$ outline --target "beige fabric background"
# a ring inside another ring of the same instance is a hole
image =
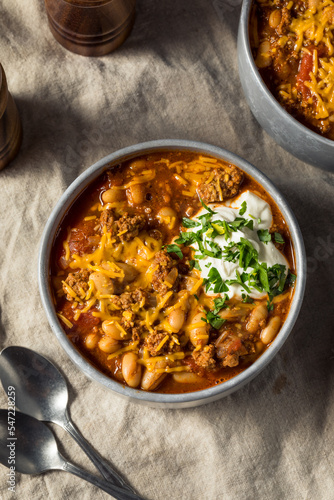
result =
[[[263,500],[314,500],[334,498],[333,290],[334,234],[333,208],[334,176],[296,160],[273,142],[254,120],[246,104],[238,78],[236,45],[237,29],[241,0],[138,0],[137,19],[131,36],[121,48],[105,58],[89,59],[69,53],[57,44],[49,31],[42,0],[0,0],[0,59],[5,69],[10,89],[18,105],[24,128],[24,141],[19,156],[0,175],[0,267],[1,347],[18,344],[36,349],[60,367],[70,383],[70,411],[75,423],[96,449],[122,472],[141,495],[150,500]],[[42,230],[53,207],[65,188],[87,167],[108,153],[134,143],[159,138],[179,138],[200,140],[224,147],[246,158],[269,176],[284,193],[296,215],[304,235],[309,264],[307,290],[300,316],[288,341],[277,357],[251,384],[220,402],[188,410],[159,410],[127,403],[85,378],[68,359],[50,330],[42,308],[37,285],[37,255]],[[7,493],[6,469],[1,467],[0,498],[39,499],[105,499],[110,497],[83,481],[65,472],[52,472],[36,477],[17,475],[16,494]],[[63,454],[93,473],[94,468],[72,439],[54,426]],[[5,407],[7,398],[1,389],[0,406]]]

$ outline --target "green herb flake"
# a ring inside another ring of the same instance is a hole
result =
[[[215,212],[205,204],[203,200],[200,197],[200,201],[204,209],[212,215],[217,213]]]
[[[284,239],[280,233],[276,232],[274,234],[274,239],[276,243],[283,244],[285,243]]]
[[[259,229],[257,232],[258,237],[260,241],[266,244],[271,241],[271,234],[270,234],[268,229]]]
[[[213,267],[212,266],[209,272],[206,284],[206,291],[210,290],[212,288],[214,293],[221,293],[226,292],[229,290],[227,286],[223,280],[222,279],[217,269]]]
[[[247,205],[246,201],[243,201],[241,205],[241,209],[239,211],[240,216],[244,215],[244,213],[245,213],[247,209]]]
[[[217,314],[211,311],[207,311],[205,319],[204,317],[200,318],[207,323],[209,323],[214,329],[219,330],[226,320],[222,318]]]
[[[267,304],[267,308],[269,312],[273,311],[274,307],[274,306],[268,299]]]
[[[224,297],[221,297],[214,299],[214,305],[215,307],[213,311],[214,314],[218,314],[218,312],[222,309],[227,307],[226,301],[228,300],[228,296],[225,294],[224,293]]]
[[[187,228],[192,228],[200,226],[200,223],[191,219],[187,218],[188,217],[183,217],[182,221],[182,225]]]
[[[292,285],[293,284],[295,283],[297,276],[289,271],[287,279],[288,284]]]
[[[183,254],[181,249],[178,245],[174,244],[170,244],[166,246],[166,248],[168,253],[174,253],[181,259],[183,259]]]
[[[242,302],[244,303],[248,303],[253,304],[254,302],[254,300],[248,295],[244,293],[242,293]]]

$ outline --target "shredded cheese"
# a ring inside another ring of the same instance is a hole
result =
[[[63,322],[68,328],[72,328],[73,326],[73,324],[63,315],[59,313],[57,313],[57,315]]]

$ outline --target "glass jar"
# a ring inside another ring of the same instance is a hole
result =
[[[136,0],[45,0],[45,4],[50,28],[52,33],[58,42],[67,49],[75,53],[86,56],[101,56],[111,52],[123,43],[131,31],[135,17],[135,8]]]
[[[17,154],[22,141],[22,128],[18,112],[14,101],[8,90],[6,76],[2,66],[0,63],[0,170],[4,168]]]

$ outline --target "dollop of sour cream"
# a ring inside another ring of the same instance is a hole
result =
[[[287,260],[271,241],[265,243],[260,240],[257,232],[262,229],[270,229],[272,222],[272,214],[270,205],[258,196],[249,191],[246,191],[231,202],[227,202],[223,205],[210,204],[209,208],[215,212],[210,219],[211,222],[220,221],[232,222],[238,217],[240,217],[239,211],[241,210],[243,202],[246,202],[246,209],[241,217],[253,220],[253,229],[245,227],[232,232],[227,240],[224,235],[217,235],[214,240],[223,250],[232,242],[237,243],[243,238],[249,241],[258,252],[258,259],[259,263],[266,263],[268,268],[278,264],[286,266],[286,273],[289,268]],[[199,262],[202,278],[208,278],[211,269],[216,268],[220,275],[223,281],[235,279],[237,271],[240,275],[245,272],[248,273],[252,271],[252,268],[242,269],[239,264],[239,261],[231,262],[224,260],[224,255],[220,258],[216,258],[209,256],[204,256]],[[228,298],[232,297],[241,298],[245,291],[241,285],[236,283],[229,285]],[[251,287],[250,297],[256,299],[264,298],[267,294]],[[204,233],[203,238],[204,249],[211,250],[208,239]],[[208,212],[204,208],[192,219],[197,221],[198,217]],[[206,292],[210,295],[218,295],[211,290]],[[191,246],[198,251],[198,244],[195,243]]]

